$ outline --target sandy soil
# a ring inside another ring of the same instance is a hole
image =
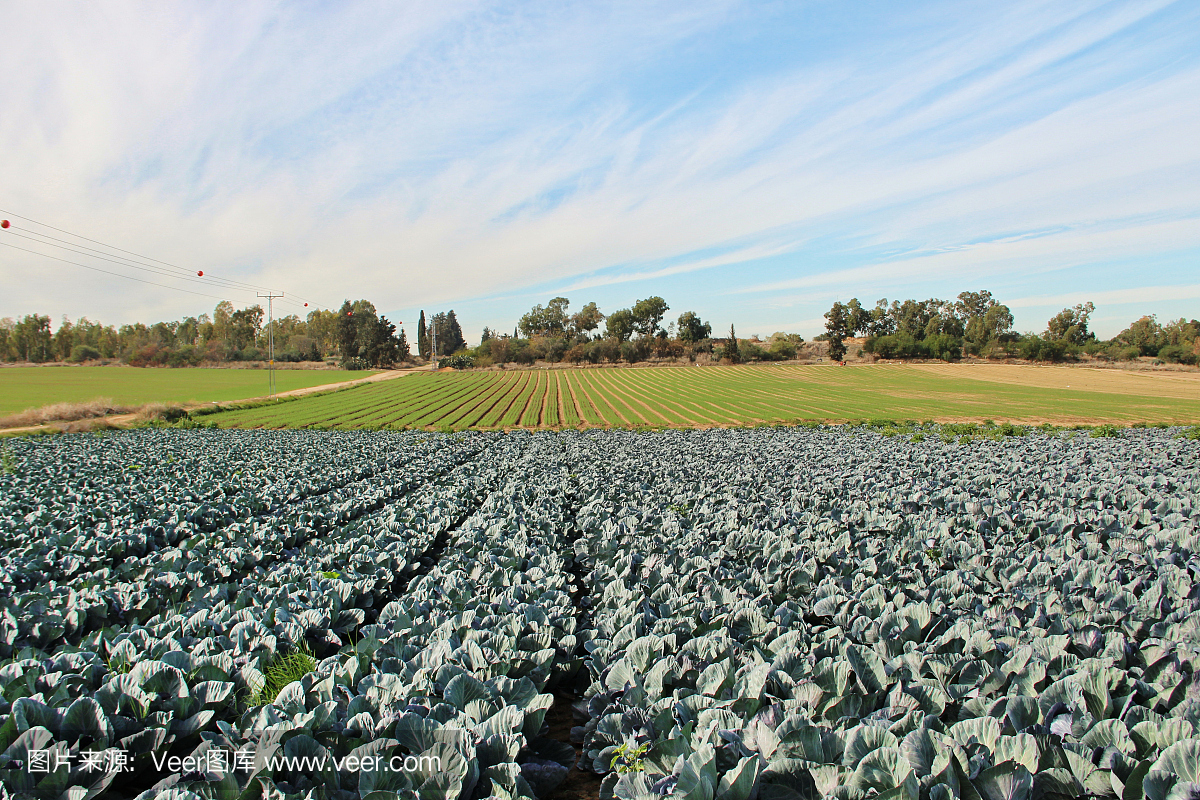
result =
[[[1145,371],[1056,366],[1002,364],[912,364],[909,368],[948,377],[965,378],[989,382],[1057,389],[1072,389],[1117,394],[1153,395],[1184,399],[1200,399],[1200,372],[1166,371]]]

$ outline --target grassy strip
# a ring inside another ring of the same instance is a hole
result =
[[[482,391],[477,394],[474,402],[460,407],[460,413],[456,416],[447,417],[446,423],[456,430],[462,430],[472,427],[498,400],[507,388],[507,376],[501,376],[498,380],[490,375],[487,380],[482,386]]]
[[[516,426],[537,384],[536,377],[538,373],[530,372],[530,379],[526,381],[521,392],[514,400],[498,422],[501,427],[509,427]]]
[[[577,379],[576,389],[578,394],[585,402],[588,408],[592,410],[599,421],[587,420],[591,424],[601,424],[608,427],[630,424],[626,420],[622,419],[615,408],[603,401],[602,397],[591,381],[591,371],[585,370],[571,376]]]
[[[519,424],[523,427],[537,427],[542,421],[542,409],[545,403],[548,390],[547,373],[542,371],[537,373],[536,385],[520,417]]]
[[[612,398],[626,406],[636,418],[635,423],[639,422],[655,426],[673,423],[682,424],[684,420],[678,419],[672,420],[656,410],[651,408],[647,403],[636,397],[629,389],[629,383],[627,378],[619,382],[614,380],[610,376],[598,375],[599,382],[610,394]]]
[[[563,425],[571,427],[578,427],[581,423],[580,413],[574,393],[567,375],[556,372],[555,377],[559,387],[561,401],[561,421]]]
[[[528,383],[529,373],[525,372],[510,386],[508,390],[480,420],[479,426],[489,428],[498,426],[503,418],[508,414],[511,406],[523,390],[526,383]]]
[[[542,411],[542,424],[546,426],[559,426],[561,417],[560,410],[559,382],[556,373],[547,373],[547,391],[544,405]]]

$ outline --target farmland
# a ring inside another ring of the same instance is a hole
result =
[[[1191,372],[1151,376],[1115,371],[1004,365],[881,365],[850,368],[823,366],[764,366],[642,369],[529,370],[500,372],[416,373],[401,380],[278,405],[219,414],[212,418],[221,427],[435,428],[442,429],[621,427],[706,427],[794,421],[887,418],[1032,421],[1064,424],[1158,422],[1181,424],[1200,422],[1200,375]]]
[[[1084,797],[1171,800],[1193,797],[1200,782],[1200,594],[1200,442],[1167,429],[1128,430],[1104,439],[1070,432],[967,442],[891,437],[844,426],[641,433],[622,431],[480,433],[144,430],[14,440],[6,444],[0,499],[0,781],[17,797],[104,797],[545,798],[581,770],[601,776],[603,797],[1031,800]],[[209,753],[239,754],[220,768],[163,770],[167,756],[207,759]],[[120,752],[125,772],[79,769],[93,755]],[[362,769],[363,758],[413,756],[413,766]],[[546,723],[564,711],[576,719],[570,734]],[[32,771],[35,753],[54,755],[53,769]]]
[[[88,401],[98,397],[108,398],[118,405],[135,406],[151,402],[174,403],[228,401],[267,395],[267,371],[256,369],[144,369],[124,367],[84,367],[16,367],[0,369],[0,416],[50,404]],[[339,382],[367,376],[372,372],[349,372],[341,370],[276,370],[277,391],[281,392]]]

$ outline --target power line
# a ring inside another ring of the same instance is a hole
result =
[[[135,256],[145,261],[149,261],[189,273],[193,271],[181,266],[150,257],[105,243],[101,241],[80,235],[64,229],[59,228],[13,212],[0,209],[0,214],[18,218],[55,231],[102,246],[109,249]],[[266,287],[251,284],[241,284],[249,287],[252,291],[264,290]],[[306,303],[311,302],[293,293],[293,297]],[[233,283],[241,283],[228,279],[219,279]],[[40,236],[45,236],[47,235],[29,231]]]
[[[188,276],[180,275],[159,269],[112,258],[101,255],[84,252],[65,245],[53,245],[30,236],[10,230],[11,235],[26,239],[35,242],[44,244],[88,257],[100,259],[117,265],[141,270],[173,279],[205,284],[207,282]],[[219,287],[232,289],[241,292],[251,292],[256,290],[252,288],[230,287]]]
[[[95,271],[130,280],[179,291],[220,300],[226,300],[226,298],[158,283],[127,275],[72,261],[3,242],[0,242],[1,245],[29,253],[38,255],[65,263],[71,264]]]
[[[26,235],[12,230],[12,235],[21,236],[27,238],[37,237],[34,241],[80,254],[98,258],[164,275],[193,280],[191,271],[179,270],[187,274],[177,275],[167,272],[160,267],[142,264],[131,259],[63,240],[35,231],[25,229]],[[247,291],[258,291],[261,287],[211,275],[210,280]],[[54,245],[50,242],[62,242]]]

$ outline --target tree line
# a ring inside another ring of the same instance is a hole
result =
[[[1020,358],[1033,361],[1054,362],[1088,356],[1111,361],[1151,356],[1168,363],[1196,364],[1200,359],[1200,321],[1179,319],[1161,325],[1154,315],[1144,316],[1111,339],[1101,341],[1089,329],[1089,319],[1095,308],[1091,301],[1066,308],[1051,317],[1042,333],[1014,331],[1011,310],[986,291],[960,293],[954,302],[936,299],[893,301],[881,298],[872,309],[864,307],[855,297],[847,303],[836,302],[825,315],[825,333],[817,338],[827,341],[829,358],[842,361],[848,352],[847,338],[865,337],[860,350],[866,354],[889,359],[931,358],[952,361],[967,355],[996,358]]]
[[[19,319],[0,318],[0,361],[41,363],[54,362],[82,363],[99,360],[116,360],[136,366],[182,367],[245,361],[263,361],[269,359],[264,309],[258,304],[237,310],[229,301],[222,301],[208,314],[148,325],[141,323],[113,326],[82,318],[73,322],[64,316],[57,330],[52,331],[50,316],[31,314]],[[349,368],[384,367],[411,359],[406,333],[380,315],[368,300],[346,301],[339,310],[314,310],[303,317],[288,315],[272,320],[276,360],[284,362],[324,361],[333,357]]]
[[[865,355],[889,359],[933,358],[951,361],[967,356],[1057,361],[1088,356],[1109,361],[1153,357],[1167,363],[1200,363],[1200,321],[1180,319],[1161,323],[1153,315],[1140,318],[1110,340],[1099,340],[1088,326],[1095,305],[1085,302],[1054,314],[1042,332],[1015,332],[1012,311],[986,290],[960,293],[955,300],[879,300],[870,308],[855,299],[835,303],[825,315],[824,354],[835,361],[846,358],[852,338]],[[469,347],[454,310],[419,316],[416,344],[419,358],[454,357],[454,365],[532,364],[536,361],[577,363],[636,362],[653,358],[694,360],[703,355],[707,360],[731,363],[791,360],[807,347],[807,356],[819,352],[798,335],[777,332],[765,341],[740,339],[731,325],[727,336],[713,338],[713,325],[689,310],[663,325],[671,306],[661,296],[652,296],[606,314],[592,301],[572,313],[569,299],[558,296],[522,315],[510,333],[484,328],[479,345]],[[66,318],[52,331],[50,317],[36,314],[0,319],[0,361],[83,363],[100,359],[117,360],[136,366],[185,366],[267,360],[264,310],[258,304],[239,309],[224,300],[211,313],[169,322],[108,326],[83,318],[73,322]],[[275,359],[286,362],[337,360],[348,368],[385,367],[412,360],[408,337],[366,300],[346,301],[339,310],[315,310],[304,317],[289,314],[274,320]]]
[[[686,311],[664,325],[670,306],[663,297],[652,296],[636,301],[629,307],[603,313],[595,302],[588,302],[577,311],[571,313],[569,298],[555,297],[544,305],[538,304],[520,317],[511,334],[484,328],[479,346],[462,346],[452,363],[457,366],[487,366],[506,363],[531,364],[537,361],[584,364],[622,361],[632,363],[654,358],[695,360],[701,353],[716,361],[786,360],[795,357],[803,337],[777,332],[765,348],[756,343],[738,340],[731,325],[729,337],[713,339],[712,326],[693,311]]]

